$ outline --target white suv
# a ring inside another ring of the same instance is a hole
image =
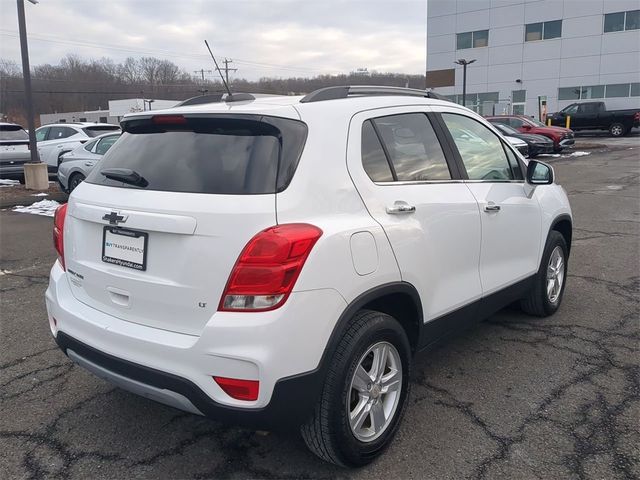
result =
[[[80,145],[95,137],[109,132],[120,131],[120,126],[105,123],[76,122],[72,123],[64,123],[44,125],[36,130],[36,137],[39,156],[41,161],[47,163],[49,172],[56,172],[64,154],[70,152]]]
[[[300,97],[260,98],[239,94],[213,104],[200,97],[169,110],[130,114],[122,121],[123,135],[55,216],[54,241],[59,258],[52,269],[46,300],[51,331],[61,349],[76,363],[121,387],[172,406],[220,420],[267,429],[299,427],[309,448],[326,461],[349,466],[365,465],[381,453],[394,436],[407,403],[412,357],[453,332],[518,300],[525,311],[542,317],[556,312],[563,296],[572,231],[571,209],[564,190],[554,182],[552,168],[540,162],[525,161],[486,120],[467,109],[421,91],[386,87],[331,87]]]

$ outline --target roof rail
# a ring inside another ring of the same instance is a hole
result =
[[[231,95],[220,93],[215,93],[217,94],[203,95],[190,98],[178,104],[173,108],[178,107],[211,103],[225,102],[230,103],[230,102],[247,101],[255,100],[255,98],[252,94],[246,93],[235,93]]]
[[[307,103],[337,99],[343,99],[352,96],[384,96],[388,95],[409,96],[413,96],[425,98],[432,98],[450,101],[447,98],[433,92],[423,90],[400,87],[366,85],[368,86],[340,86],[328,87],[316,90],[308,94],[301,99],[299,103]]]

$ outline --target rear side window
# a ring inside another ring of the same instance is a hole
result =
[[[29,138],[27,133],[20,126],[16,125],[0,125],[0,141],[15,141],[28,140]]]
[[[112,131],[119,131],[120,127],[115,125],[111,126],[95,126],[87,127],[83,128],[83,130],[87,136],[91,137],[95,137],[106,133]]]
[[[448,180],[452,178],[443,151],[429,120],[424,113],[409,113],[375,118],[373,122],[376,132],[383,144],[393,170],[391,174],[396,181],[415,181]]]
[[[95,151],[96,155],[104,155],[111,147],[120,136],[112,135],[114,136],[107,136],[101,139],[100,139]]]
[[[67,127],[51,127],[49,133],[48,140],[57,140],[67,138],[76,134],[77,133],[74,129]]]
[[[123,123],[123,134],[103,158],[98,169],[93,170],[86,181],[94,184],[162,191],[220,194],[260,194],[275,193],[286,188],[294,173],[306,139],[307,128],[304,123],[294,120],[269,117],[228,115],[223,117],[200,118],[173,116],[169,123],[162,122],[161,116],[144,119],[133,119]],[[121,169],[128,172],[133,172],[144,179],[134,185],[107,177],[100,172]]]
[[[362,161],[364,169],[370,178],[375,182],[393,181],[393,177],[386,157],[382,146],[370,120],[363,123],[362,136]]]

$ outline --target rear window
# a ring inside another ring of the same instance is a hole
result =
[[[151,118],[130,120],[123,123],[123,134],[103,158],[98,169],[93,170],[86,181],[90,183],[120,187],[164,191],[217,194],[260,194],[275,193],[285,189],[293,176],[306,139],[307,127],[300,121],[264,116],[228,116],[222,117],[195,118],[178,116],[175,123],[158,123]],[[107,178],[101,172],[115,168],[131,170],[145,180],[135,185]]]
[[[16,125],[0,125],[0,141],[28,141],[29,138],[27,133],[20,126]]]
[[[82,129],[89,137],[95,137],[101,135],[110,131],[119,131],[121,127],[114,125],[112,126],[96,126],[86,127]]]

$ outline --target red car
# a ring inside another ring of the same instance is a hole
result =
[[[554,151],[558,152],[567,147],[575,144],[574,132],[570,129],[555,126],[549,127],[538,121],[529,117],[521,115],[499,115],[486,117],[489,122],[506,124],[518,130],[523,133],[537,134],[545,136],[551,139],[554,144]]]

